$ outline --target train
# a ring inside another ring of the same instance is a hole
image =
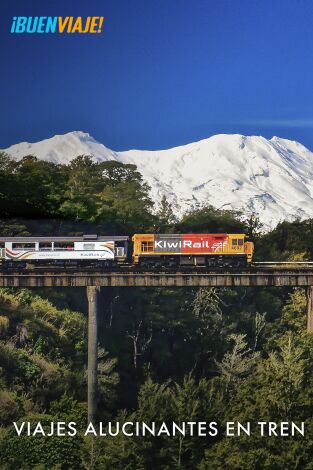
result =
[[[173,268],[181,266],[191,267],[196,266],[204,266],[212,268],[221,267],[243,267],[252,264],[254,247],[253,242],[247,240],[246,234],[232,234],[220,233],[210,234],[135,234],[131,237],[127,236],[114,236],[88,235],[76,236],[0,237],[0,266],[4,268],[15,268],[22,269],[35,266],[60,266],[64,267],[71,266],[75,267],[81,266],[93,268],[110,268],[127,264],[149,268]]]

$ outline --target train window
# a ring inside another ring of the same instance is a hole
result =
[[[232,246],[237,246],[238,244],[238,240],[236,239],[232,239]]]
[[[0,249],[3,248],[5,248],[5,243],[4,242],[0,242]]]
[[[153,251],[154,245],[153,241],[145,241],[141,242],[141,251],[144,252],[149,252]]]
[[[83,250],[95,250],[95,244],[91,243],[87,243],[83,244]]]
[[[54,245],[54,249],[57,251],[70,251],[74,250],[74,242],[55,242]]]
[[[238,244],[239,246],[243,246],[244,242],[243,239],[238,239]]]
[[[13,243],[12,246],[13,249],[35,249],[36,245],[35,243]]]
[[[52,243],[50,242],[45,243],[43,242],[41,243],[39,243],[39,251],[52,251]]]

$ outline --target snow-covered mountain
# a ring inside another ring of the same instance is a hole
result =
[[[155,151],[132,150],[121,152],[110,150],[87,133],[76,131],[64,135],[60,135],[35,143],[22,142],[3,150],[18,159],[31,154],[43,160],[66,163],[76,156],[84,154],[92,155],[96,161],[115,160],[124,163],[131,163],[137,165],[138,169],[151,187],[151,195],[158,203],[164,194],[174,205],[180,214],[192,207],[208,203],[217,208],[243,210],[246,214],[254,212],[258,214],[266,229],[274,227],[280,220],[313,217],[313,153],[298,142],[275,137],[269,140],[260,136],[224,135],[216,135],[198,142],[165,150]]]

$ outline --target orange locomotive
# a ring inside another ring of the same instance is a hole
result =
[[[159,267],[166,266],[170,267],[179,266],[202,266],[215,267],[222,266],[237,267],[249,265],[252,261],[254,246],[252,242],[246,241],[246,234],[135,234],[132,239],[133,243],[133,260],[134,264],[150,267]]]

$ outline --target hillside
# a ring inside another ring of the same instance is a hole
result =
[[[180,215],[190,208],[205,204],[210,204],[217,208],[242,210],[246,213],[257,213],[266,230],[272,228],[280,221],[309,218],[313,216],[313,153],[300,143],[276,137],[269,140],[260,136],[224,135],[216,135],[201,141],[165,150],[155,151],[132,150],[120,152],[110,150],[87,133],[76,131],[64,135],[60,135],[35,143],[19,143],[4,150],[18,160],[26,155],[32,154],[41,159],[65,164],[78,155],[85,154],[92,155],[96,161],[114,160],[124,163],[134,163],[150,186],[153,200],[159,202],[165,194]]]

